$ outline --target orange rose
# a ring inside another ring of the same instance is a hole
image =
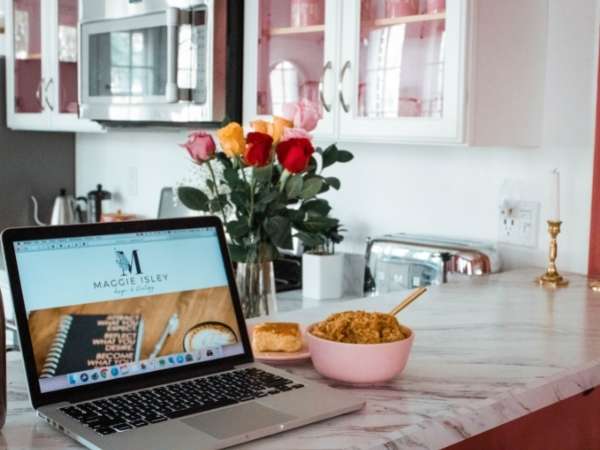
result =
[[[280,142],[283,136],[285,128],[292,128],[294,123],[282,117],[277,116],[273,116],[273,125],[272,123],[273,130],[271,135],[273,138],[275,146]]]
[[[232,122],[220,129],[216,133],[224,153],[231,158],[243,155],[245,148],[245,141],[243,128],[237,122]]]
[[[293,126],[292,122],[284,118],[276,116],[273,116],[273,121],[272,123],[262,120],[257,120],[250,123],[254,131],[260,133],[267,134],[273,138],[273,144],[276,145],[280,142],[283,136],[285,129]]]

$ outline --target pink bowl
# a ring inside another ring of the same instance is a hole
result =
[[[373,344],[356,344],[335,342],[314,336],[310,331],[314,325],[307,327],[306,339],[309,345],[312,361],[315,368],[320,374],[328,378],[355,384],[371,384],[380,383],[391,379],[403,371],[406,365],[414,339],[414,332],[410,329],[401,325],[402,330],[410,336],[405,339],[389,343]]]

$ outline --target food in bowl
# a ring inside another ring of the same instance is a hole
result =
[[[395,317],[385,313],[358,311],[346,311],[330,315],[327,319],[314,325],[310,330],[313,335],[320,338],[342,343],[365,344],[376,344],[393,342],[406,339],[408,336],[399,324]]]
[[[284,352],[291,353],[299,351],[302,347],[303,342],[299,324],[291,322],[265,322],[254,327],[252,331],[252,344],[254,349],[259,352]]]
[[[323,321],[309,326],[306,337],[314,367],[322,376],[351,384],[376,384],[388,381],[402,372],[407,363],[415,336],[411,329],[402,325],[391,315],[379,313],[369,313],[362,311],[348,311],[341,313],[333,314]]]

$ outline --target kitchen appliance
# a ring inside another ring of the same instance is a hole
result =
[[[42,222],[39,217],[39,207],[38,202],[35,196],[30,197],[33,204],[33,215],[35,223],[40,226],[53,225],[64,225],[85,222],[83,210],[78,203],[88,201],[83,197],[76,198],[66,193],[66,189],[60,189],[59,194],[55,199],[52,210],[50,222],[49,224]]]
[[[493,244],[487,242],[434,236],[397,233],[367,239],[366,259],[365,294],[378,295],[390,292],[423,286],[440,284],[460,279],[466,276],[482,275],[501,271],[501,262],[497,251]]]
[[[227,96],[236,94],[235,86],[229,86],[232,74],[239,79],[239,69],[241,62],[241,39],[232,38],[231,28],[240,33],[241,27],[234,28],[235,20],[242,21],[239,2],[231,0],[82,0],[80,20],[80,117],[101,121],[115,122],[221,122],[227,115],[233,119],[239,118],[238,106],[233,97]]]
[[[113,197],[111,193],[103,189],[101,184],[98,184],[96,189],[87,193],[87,222],[92,223],[96,223],[101,222],[102,216],[102,202],[105,200],[109,200]]]
[[[159,201],[159,206],[157,216],[157,218],[177,218],[186,217],[192,215],[193,211],[187,208],[177,197],[172,187],[165,187],[161,189]]]

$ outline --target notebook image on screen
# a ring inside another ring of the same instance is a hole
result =
[[[141,315],[92,315],[71,314],[62,316],[56,334],[46,357],[41,373],[39,378],[47,378],[87,369],[92,369],[130,363],[139,360],[143,333],[143,320]]]

